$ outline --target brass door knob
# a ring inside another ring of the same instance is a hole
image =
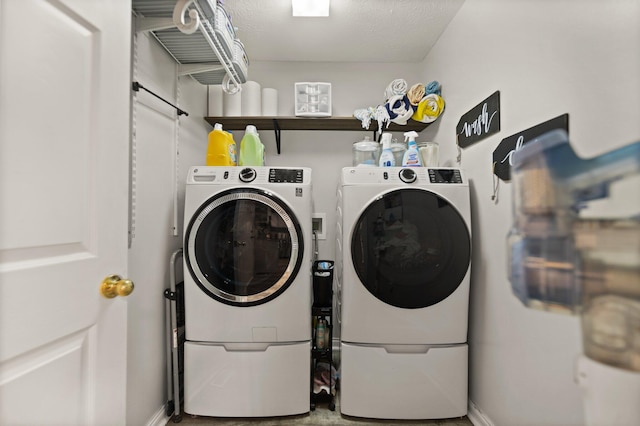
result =
[[[123,279],[117,275],[110,275],[105,278],[101,284],[100,288],[100,292],[104,297],[109,298],[113,298],[117,296],[125,297],[132,293],[134,289],[134,285],[132,281],[128,279]]]

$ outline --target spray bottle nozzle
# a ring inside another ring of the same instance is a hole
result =
[[[381,138],[381,142],[383,149],[386,148],[391,148],[392,136],[390,133],[383,133]]]
[[[418,137],[418,133],[414,131],[410,131],[404,133],[405,142],[415,142],[416,137]]]

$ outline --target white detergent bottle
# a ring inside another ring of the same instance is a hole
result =
[[[412,131],[404,133],[405,139],[405,143],[408,139],[408,147],[403,157],[402,166],[405,167],[421,167],[422,165],[421,157],[415,139],[418,135],[416,131]]]
[[[382,151],[380,155],[379,164],[380,167],[393,167],[396,165],[392,150],[391,149],[391,133],[382,133]]]

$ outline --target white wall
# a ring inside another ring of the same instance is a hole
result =
[[[169,261],[172,253],[182,246],[181,234],[174,235],[174,225],[182,222],[182,200],[175,197],[174,190],[184,194],[185,171],[178,160],[184,154],[188,159],[190,150],[204,150],[209,127],[202,117],[206,114],[206,87],[189,77],[176,78],[176,63],[149,34],[138,34],[135,42],[133,79],[187,112],[189,116],[177,116],[175,109],[142,90],[136,94],[132,107],[133,180],[134,184],[133,209],[134,234],[129,252],[129,275],[135,284],[135,291],[128,299],[129,322],[128,349],[127,424],[142,425],[150,423],[164,424],[163,405],[167,401],[166,378],[166,341],[164,289],[169,287]]]
[[[511,223],[511,186],[501,182],[498,203],[492,202],[492,152],[503,138],[562,114],[569,113],[570,139],[578,155],[593,156],[640,139],[640,60],[640,3],[635,0],[601,1],[467,0],[424,62],[422,71],[425,81],[437,80],[442,83],[446,109],[438,124],[425,129],[420,138],[440,141],[442,162],[456,165],[455,128],[461,116],[496,90],[500,90],[502,131],[463,150],[462,165],[472,182],[473,246],[470,334],[470,398],[491,423],[498,425],[578,425],[584,423],[581,394],[573,379],[575,357],[581,352],[581,337],[578,319],[526,309],[513,295],[507,277],[506,236]]]

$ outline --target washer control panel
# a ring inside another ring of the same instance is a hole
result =
[[[269,173],[268,181],[271,183],[303,183],[303,170],[301,169],[270,168]]]

